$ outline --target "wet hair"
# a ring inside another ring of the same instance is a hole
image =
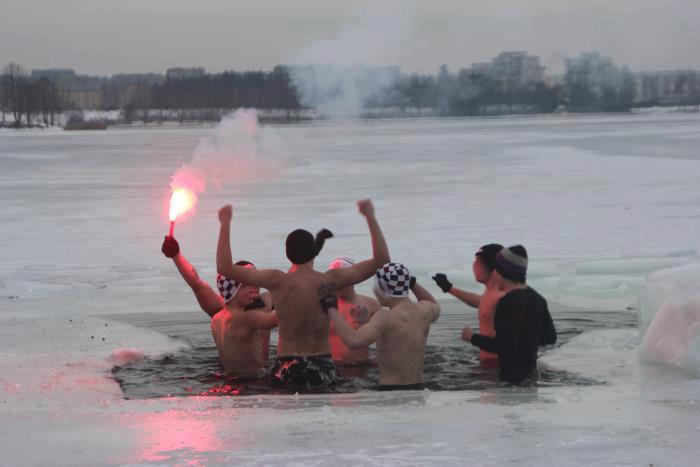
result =
[[[315,237],[308,231],[301,229],[297,229],[290,233],[286,240],[286,254],[288,259],[294,264],[303,264],[308,262],[315,258],[319,254],[323,247],[326,239],[333,237],[333,233],[326,229],[320,230]]]
[[[502,245],[494,243],[482,246],[474,255],[479,258],[484,266],[492,273],[495,268],[495,261],[497,254],[505,247]]]

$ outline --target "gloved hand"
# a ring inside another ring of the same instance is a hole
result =
[[[170,236],[165,236],[164,242],[163,242],[161,251],[165,256],[169,258],[173,258],[179,254],[180,250],[179,245],[177,241],[174,237]]]
[[[417,280],[415,276],[411,276],[409,288],[412,290],[416,284]]]
[[[326,295],[320,299],[319,303],[324,312],[328,314],[329,308],[338,308],[338,303],[337,298],[335,294]]]
[[[454,285],[448,280],[446,275],[442,273],[438,273],[432,278],[441,289],[445,293],[449,293]]]

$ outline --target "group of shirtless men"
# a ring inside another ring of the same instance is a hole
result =
[[[324,273],[314,269],[315,259],[332,233],[324,229],[315,236],[304,230],[296,230],[287,235],[286,253],[291,265],[288,271],[261,269],[246,261],[233,262],[230,243],[230,229],[233,213],[232,205],[223,206],[218,213],[220,228],[216,257],[218,293],[199,277],[195,269],[180,252],[178,242],[171,236],[165,237],[162,252],[173,260],[183,278],[191,288],[201,307],[211,318],[211,329],[224,369],[228,375],[240,377],[261,377],[268,359],[270,329],[277,327],[279,336],[276,360],[271,372],[273,385],[301,387],[334,385],[339,379],[336,363],[357,364],[369,361],[369,346],[375,342],[380,390],[421,389],[425,387],[423,369],[427,338],[431,325],[440,317],[440,305],[402,263],[391,262],[387,244],[376,218],[371,200],[358,201],[359,212],[366,218],[372,242],[373,257],[358,263],[347,257],[337,258]],[[489,243],[476,252],[473,267],[474,278],[486,287],[482,295],[455,288],[443,273],[432,277],[441,289],[479,310],[479,332],[475,333],[467,326],[462,331],[462,339],[481,349],[481,360],[498,362],[500,378],[516,385],[536,379],[538,347],[556,343],[556,333],[545,299],[526,284],[527,251],[519,245],[507,248]],[[373,277],[376,300],[356,293],[353,286]]]

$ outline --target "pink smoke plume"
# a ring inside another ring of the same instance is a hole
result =
[[[270,129],[263,130],[259,125],[256,109],[239,109],[235,113],[225,116],[210,136],[202,139],[195,149],[190,163],[183,164],[173,175],[170,185],[173,191],[180,189],[188,190],[192,197],[192,205],[189,213],[194,212],[198,200],[209,184],[219,187],[228,182],[247,183],[264,179],[270,176],[273,170],[278,167],[284,154],[283,146]]]

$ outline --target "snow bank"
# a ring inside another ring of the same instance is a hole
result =
[[[123,394],[117,382],[111,378],[110,371],[114,365],[124,366],[140,359],[146,354],[155,356],[182,349],[185,345],[159,333],[104,319],[83,316],[71,318],[47,318],[26,320],[17,318],[0,321],[0,342],[4,343],[0,355],[0,399],[17,407],[73,406],[88,403],[109,403],[123,399]]]
[[[643,337],[640,349],[640,356],[644,360],[671,366],[700,377],[700,292],[697,287],[700,282],[700,264],[694,264],[656,272],[650,275],[642,299],[640,311],[640,333]]]
[[[112,352],[109,358],[110,362],[117,366],[125,366],[139,361],[144,358],[144,352],[139,349],[124,348],[122,349],[118,349]]]

